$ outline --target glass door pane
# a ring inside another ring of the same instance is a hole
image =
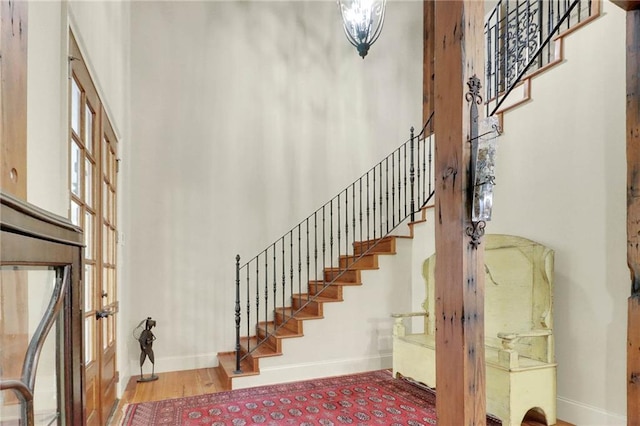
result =
[[[62,313],[54,309],[63,289],[61,268],[30,266],[1,266],[0,271],[0,348],[0,381],[16,380],[25,384],[31,393],[30,401],[33,405],[33,412],[36,425],[48,425],[58,420],[63,402],[58,400],[58,391],[65,366],[60,363],[63,348],[56,328],[62,324]],[[0,395],[0,424],[26,424],[27,403],[21,401],[12,389],[3,391]],[[35,383],[32,389],[29,383]]]

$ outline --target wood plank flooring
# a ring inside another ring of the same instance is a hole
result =
[[[116,409],[108,424],[110,426],[115,426],[119,425],[124,415],[126,405],[130,403],[144,402],[161,400],[171,398],[176,398],[192,396],[218,392],[224,390],[223,384],[216,373],[214,368],[201,369],[162,373],[158,373],[159,379],[155,381],[138,383],[137,380],[139,376],[133,376],[130,380]]]
[[[130,380],[120,401],[108,425],[113,426],[119,425],[124,415],[126,404],[198,395],[223,391],[223,385],[213,368],[163,373],[158,373],[159,379],[155,381],[139,383],[135,380],[139,377],[134,375]],[[544,423],[532,422],[525,422],[522,426],[540,426]],[[575,426],[569,423],[558,420],[557,426]]]

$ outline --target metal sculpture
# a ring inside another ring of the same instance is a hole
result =
[[[156,338],[151,329],[156,326],[156,321],[149,317],[147,319],[140,322],[136,329],[139,330],[144,323],[145,327],[138,335],[134,330],[134,337],[136,337],[140,345],[141,352],[140,357],[140,377],[136,382],[145,382],[157,380],[158,376],[154,374],[155,361],[153,349],[153,343]],[[152,371],[150,376],[144,377],[142,367],[148,357],[152,365]]]

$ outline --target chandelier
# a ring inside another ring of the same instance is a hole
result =
[[[370,47],[378,38],[382,29],[384,19],[386,0],[337,0],[339,5],[343,21],[344,30],[347,38],[352,45],[356,47],[359,54],[363,59],[367,54]]]

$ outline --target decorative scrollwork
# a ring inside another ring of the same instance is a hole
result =
[[[508,19],[506,38],[507,45],[506,52],[507,60],[506,81],[508,86],[513,83],[520,72],[528,63],[532,59],[531,55],[537,50],[540,40],[539,29],[537,21],[538,13],[537,3],[532,2],[531,7],[513,14]]]
[[[485,232],[486,222],[484,221],[475,221],[470,224],[466,229],[466,235],[472,238],[471,239],[470,243],[474,249],[478,249],[477,248],[481,241],[480,240],[482,236],[483,236]]]
[[[482,97],[480,94],[480,90],[482,86],[480,79],[474,74],[467,82],[468,88],[469,86],[469,91],[465,95],[465,99],[469,102],[474,102],[479,105],[482,103]]]

